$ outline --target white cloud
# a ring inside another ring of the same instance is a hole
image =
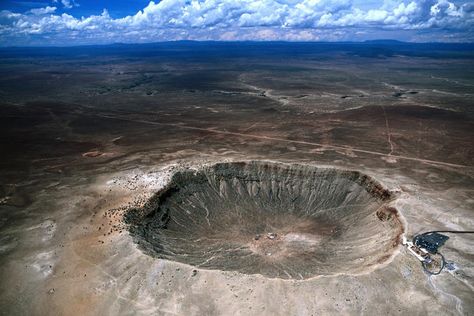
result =
[[[351,0],[163,0],[157,3],[152,1],[142,10],[133,15],[115,19],[111,18],[106,9],[102,14],[79,18],[66,14],[54,14],[56,7],[37,8],[23,14],[6,11],[0,12],[0,41],[4,45],[8,45],[7,41],[27,42],[35,39],[40,40],[42,35],[50,41],[60,43],[66,40],[70,43],[97,43],[117,41],[134,42],[182,39],[211,39],[310,40],[326,40],[351,39],[350,35],[362,31],[366,32],[420,30],[426,30],[432,32],[441,32],[446,29],[455,30],[460,40],[467,40],[461,36],[471,36],[474,23],[474,9],[472,4],[457,5],[449,0],[425,0],[395,1],[387,0],[379,7],[365,9],[355,6]],[[72,0],[55,0],[60,2],[67,8],[78,5]]]
[[[56,7],[46,6],[48,7],[40,8],[31,9],[29,12],[35,15],[41,15],[53,13],[55,12],[57,8]]]
[[[59,2],[67,9],[71,9],[71,8],[79,6],[74,0],[53,0],[53,3],[59,3]]]

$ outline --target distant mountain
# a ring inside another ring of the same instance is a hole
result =
[[[379,39],[375,40],[367,40],[362,43],[374,44],[378,44],[395,45],[404,44],[408,45],[413,44],[417,44],[415,43],[403,42],[403,41],[388,39]]]
[[[117,43],[106,45],[74,46],[64,47],[8,47],[0,48],[0,58],[7,58],[49,56],[87,58],[91,56],[128,56],[132,58],[141,58],[155,56],[180,56],[184,58],[192,58],[198,60],[208,60],[214,58],[245,58],[256,56],[266,55],[281,59],[290,58],[297,56],[305,56],[305,58],[316,58],[323,59],[338,54],[360,56],[372,58],[386,58],[396,56],[411,56],[441,58],[465,58],[474,59],[474,43],[414,43],[383,39],[360,42],[289,42],[277,41],[273,42],[243,41],[180,41],[137,44],[127,43]]]

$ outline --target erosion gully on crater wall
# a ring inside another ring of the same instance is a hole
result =
[[[184,263],[200,268],[233,271],[248,274],[260,274],[266,277],[288,279],[304,279],[324,275],[363,273],[388,260],[397,247],[404,230],[398,211],[389,205],[394,199],[393,195],[373,179],[358,172],[301,165],[260,162],[237,162],[233,163],[220,163],[197,170],[182,170],[175,173],[168,185],[149,200],[143,208],[130,210],[125,216],[134,239],[145,253],[155,257]]]

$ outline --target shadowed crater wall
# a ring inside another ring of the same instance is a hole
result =
[[[188,264],[200,268],[236,271],[247,274],[260,274],[267,277],[289,279],[304,279],[322,275],[362,273],[373,266],[388,260],[399,243],[403,228],[397,210],[387,205],[393,198],[392,194],[371,178],[358,172],[301,165],[292,165],[262,162],[239,162],[235,163],[221,163],[195,170],[182,170],[175,173],[168,185],[149,200],[143,208],[130,210],[125,218],[134,239],[146,253],[152,256]]]

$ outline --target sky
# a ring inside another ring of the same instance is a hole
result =
[[[108,0],[104,1],[90,0],[0,0],[0,46],[66,46],[90,44],[129,43],[141,43],[179,40],[254,41],[360,41],[380,39],[390,39],[413,42],[474,42],[474,1],[464,0],[410,0],[406,1],[384,0],[217,0],[163,0],[159,1],[129,0]]]

